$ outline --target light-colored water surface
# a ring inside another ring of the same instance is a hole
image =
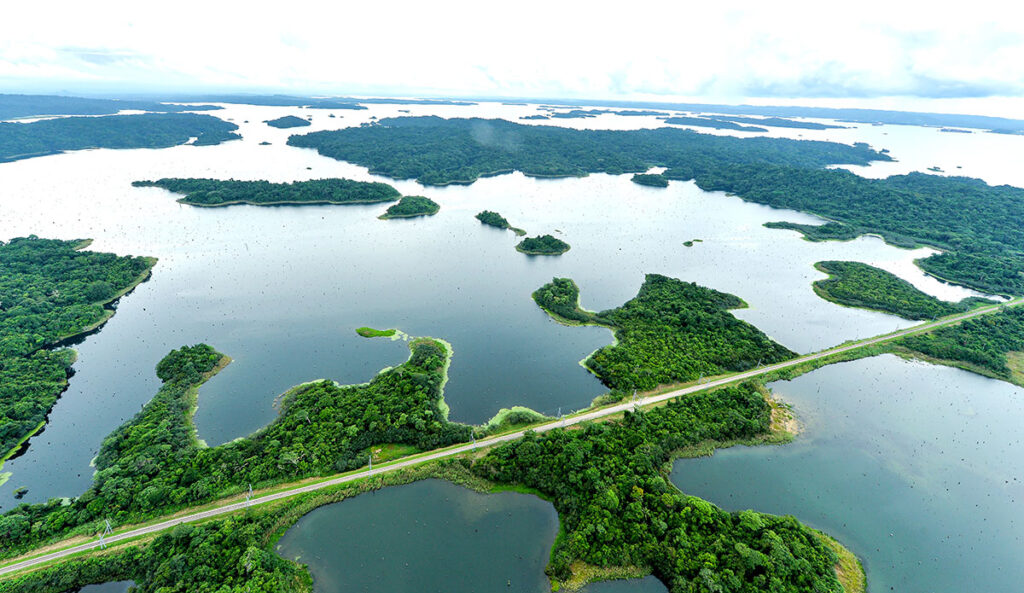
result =
[[[973,293],[929,279],[911,264],[930,250],[900,250],[868,236],[849,243],[809,243],[793,232],[764,229],[764,221],[815,222],[815,217],[757,205],[675,181],[667,190],[638,186],[626,176],[593,175],[582,179],[535,179],[516,174],[484,179],[470,186],[424,188],[411,181],[391,182],[406,194],[425,194],[441,204],[441,214],[425,219],[377,221],[385,206],[236,207],[206,210],[180,204],[164,189],[130,187],[131,181],[172,176],[286,180],[333,177],[380,181],[364,169],[283,144],[290,131],[271,128],[261,122],[302,109],[232,105],[216,114],[239,123],[244,140],[211,147],[184,146],[158,150],[93,150],[0,164],[0,191],[5,199],[0,238],[33,234],[62,238],[94,237],[93,249],[159,257],[152,279],[123,301],[112,323],[80,345],[76,374],[43,433],[32,439],[26,454],[7,463],[13,476],[0,490],[28,486],[27,501],[75,495],[89,485],[91,460],[104,436],[136,411],[159,388],[152,367],[173,347],[206,341],[236,360],[202,389],[196,421],[200,437],[213,445],[251,433],[274,418],[273,398],[295,384],[324,376],[345,383],[365,382],[380,368],[400,362],[408,354],[404,343],[359,338],[353,331],[358,326],[397,327],[413,335],[433,335],[450,341],[456,349],[446,393],[453,420],[481,423],[502,407],[521,404],[549,414],[581,408],[605,389],[576,362],[612,339],[609,331],[598,328],[565,328],[549,320],[530,299],[530,293],[556,275],[574,278],[580,285],[583,305],[596,310],[617,306],[635,295],[646,273],[657,272],[737,294],[751,305],[736,313],[790,348],[805,352],[903,327],[908,323],[895,317],[831,305],[812,293],[810,282],[823,276],[811,267],[822,259],[854,259],[893,269],[930,293],[953,300]],[[532,234],[555,233],[571,243],[572,250],[558,258],[528,257],[514,251],[515,235],[480,225],[472,216],[484,208],[497,211]],[[398,106],[381,106],[362,112],[313,113],[315,129],[357,124],[374,115],[398,114]],[[498,115],[516,106],[429,107],[445,115]]]

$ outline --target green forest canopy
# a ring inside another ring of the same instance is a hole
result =
[[[192,138],[197,138],[194,145],[212,145],[241,137],[234,133],[237,125],[209,115],[182,113],[102,116],[98,117],[70,117],[36,121],[29,123],[0,123],[0,162],[9,161],[89,148],[163,148],[187,143]]]
[[[298,127],[304,127],[312,125],[308,120],[295,116],[290,115],[266,121],[265,123],[270,126],[275,128],[284,129]]]
[[[49,346],[101,324],[113,313],[103,306],[147,276],[156,260],[150,258],[121,256],[81,250],[85,242],[42,239],[31,236],[0,243],[0,459],[42,423],[65,387],[74,354],[70,349],[48,350]]]
[[[310,589],[310,575],[295,563],[281,558],[273,549],[275,538],[313,508],[378,487],[434,476],[487,488],[480,477],[538,491],[554,502],[564,532],[555,542],[547,571],[559,585],[577,561],[603,567],[630,564],[650,570],[674,592],[689,592],[702,585],[735,592],[841,592],[833,567],[837,559],[826,540],[791,517],[778,517],[750,511],[727,513],[705,501],[679,492],[667,477],[672,457],[698,446],[708,447],[735,442],[764,442],[768,437],[770,409],[756,387],[745,384],[678,400],[646,413],[626,413],[622,420],[584,426],[581,430],[556,430],[496,448],[477,463],[465,458],[384,475],[339,489],[303,495],[284,503],[262,505],[239,515],[176,528],[157,535],[151,543],[131,546],[72,560],[15,577],[7,583],[20,593],[62,593],[72,587],[117,580],[133,580],[141,593],[207,591],[249,593]],[[27,519],[0,518],[0,538],[27,530]]]
[[[431,199],[421,196],[404,196],[398,203],[390,206],[379,219],[404,218],[435,215],[441,207]]]
[[[584,365],[598,376],[604,384],[619,392],[631,389],[649,390],[661,385],[695,380],[701,377],[751,369],[759,363],[768,364],[793,358],[795,353],[771,340],[754,326],[736,318],[728,310],[747,306],[736,296],[656,274],[648,274],[637,296],[618,308],[596,313],[579,309],[579,289],[571,279],[556,278],[532,294],[537,304],[555,317],[574,323],[603,325],[614,330],[617,344],[599,349],[584,361]]]
[[[755,385],[745,384],[679,398],[645,413],[626,412],[623,420],[589,424],[578,430],[555,430],[536,436],[529,432],[523,439],[495,448],[473,467],[474,472],[490,480],[532,488],[551,499],[560,515],[561,527],[547,571],[553,578],[567,579],[576,561],[599,567],[634,566],[650,569],[672,592],[723,591],[751,593],[772,592],[842,592],[834,568],[838,558],[825,541],[792,517],[778,517],[750,511],[727,513],[704,500],[681,493],[667,480],[671,458],[693,445],[762,438],[769,433],[770,407]]]
[[[898,315],[907,319],[917,320],[932,319],[964,311],[979,304],[993,304],[994,301],[972,297],[957,303],[943,301],[921,291],[908,282],[886,271],[860,262],[842,261],[824,261],[815,264],[816,269],[829,274],[829,278],[814,282],[815,292],[824,299],[844,305],[881,311]]]
[[[702,190],[730,192],[750,201],[817,214],[852,228],[852,234],[877,233],[893,244],[909,246],[922,244],[948,250],[920,261],[922,268],[938,277],[995,294],[1024,294],[1024,228],[1016,222],[1024,204],[1024,189],[1008,186],[990,186],[982,180],[915,173],[883,179],[867,179],[845,170],[824,168],[836,164],[861,164],[892,158],[861,143],[852,146],[826,142],[761,137],[741,138],[708,135],[675,128],[621,131],[587,130],[525,125],[500,120],[423,118],[387,118],[374,125],[289,137],[289,145],[316,148],[321,154],[369,167],[372,172],[400,179],[414,178],[426,185],[472,183],[481,176],[517,171],[536,176],[580,176],[595,172],[639,174],[654,166],[666,166],[665,178],[695,181]]]
[[[136,187],[159,187],[175,193],[185,194],[178,202],[203,206],[223,206],[235,204],[269,205],[287,203],[330,204],[347,204],[389,202],[400,198],[399,191],[387,184],[379,182],[365,182],[338,178],[278,183],[263,181],[220,180],[203,178],[164,178],[154,181],[136,181],[131,184]]]
[[[407,444],[426,451],[471,439],[472,427],[447,421],[442,388],[450,352],[443,343],[423,337],[410,343],[410,358],[403,364],[383,371],[368,383],[344,387],[328,380],[305,383],[284,394],[278,419],[251,435],[213,448],[200,444],[191,421],[199,385],[224,363],[223,356],[205,343],[173,351],[157,364],[156,373],[164,385],[140,412],[105,438],[96,459],[93,486],[69,504],[58,498],[44,504],[20,505],[0,518],[0,555],[66,534],[74,528],[108,519],[119,524],[241,492],[250,484],[255,488],[311,476],[333,474],[366,465],[368,447],[383,444]],[[36,525],[24,530],[2,532],[2,524]]]
[[[959,324],[940,328],[934,331],[902,338],[896,344],[931,357],[955,364],[966,363],[971,370],[980,370],[984,373],[1019,384],[1024,384],[1024,368],[1013,369],[1008,363],[1008,354],[1024,352],[1024,308],[1017,306],[1003,309],[995,314],[985,315],[966,320]]]
[[[517,250],[528,255],[559,255],[567,252],[570,248],[569,244],[551,235],[547,234],[534,237],[529,237],[521,241],[516,247]]]
[[[54,115],[98,115],[115,114],[123,110],[133,110],[170,113],[186,111],[204,111],[222,109],[212,105],[179,105],[149,101],[103,99],[48,95],[34,95],[0,94],[0,119],[8,119]]]

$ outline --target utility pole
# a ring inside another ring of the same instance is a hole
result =
[[[251,500],[253,496],[253,491],[251,485],[251,483],[249,483],[248,488],[248,492],[246,496],[246,507],[252,506],[251,505]]]
[[[105,528],[104,532],[100,534],[99,539],[99,547],[104,550],[106,546],[105,540],[105,536],[112,533],[112,528],[110,524],[109,519],[105,519]]]
[[[368,477],[372,475],[372,453],[370,453],[368,460],[369,458]]]

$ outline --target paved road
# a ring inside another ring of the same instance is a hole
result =
[[[594,420],[621,413],[634,407],[657,403],[700,391],[744,380],[841,353],[894,340],[907,335],[926,331],[1024,303],[1024,299],[1016,299],[997,307],[977,309],[940,320],[920,324],[888,334],[840,346],[771,365],[765,366],[691,386],[588,412],[532,428],[534,432],[545,432],[557,428]],[[105,545],[162,531],[183,523],[189,523],[242,510],[246,508],[365,478],[371,474],[369,470],[254,498],[249,502],[240,502],[182,516],[155,524],[109,535],[104,538]],[[524,430],[480,440],[477,444],[465,444],[389,464],[372,470],[372,475],[391,472],[430,461],[467,453],[478,447],[486,447],[523,438]],[[100,547],[99,539],[8,565],[0,568],[0,577],[28,568]]]

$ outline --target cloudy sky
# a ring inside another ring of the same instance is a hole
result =
[[[607,3],[522,0],[516,3],[419,1],[234,3],[189,0],[170,2],[95,2],[5,2],[0,29],[0,90],[94,92],[197,90],[279,91],[301,93],[620,98],[668,97],[728,101],[751,98],[1020,97],[1024,94],[1024,19],[1012,2],[912,2],[899,0],[848,2],[649,2]]]

